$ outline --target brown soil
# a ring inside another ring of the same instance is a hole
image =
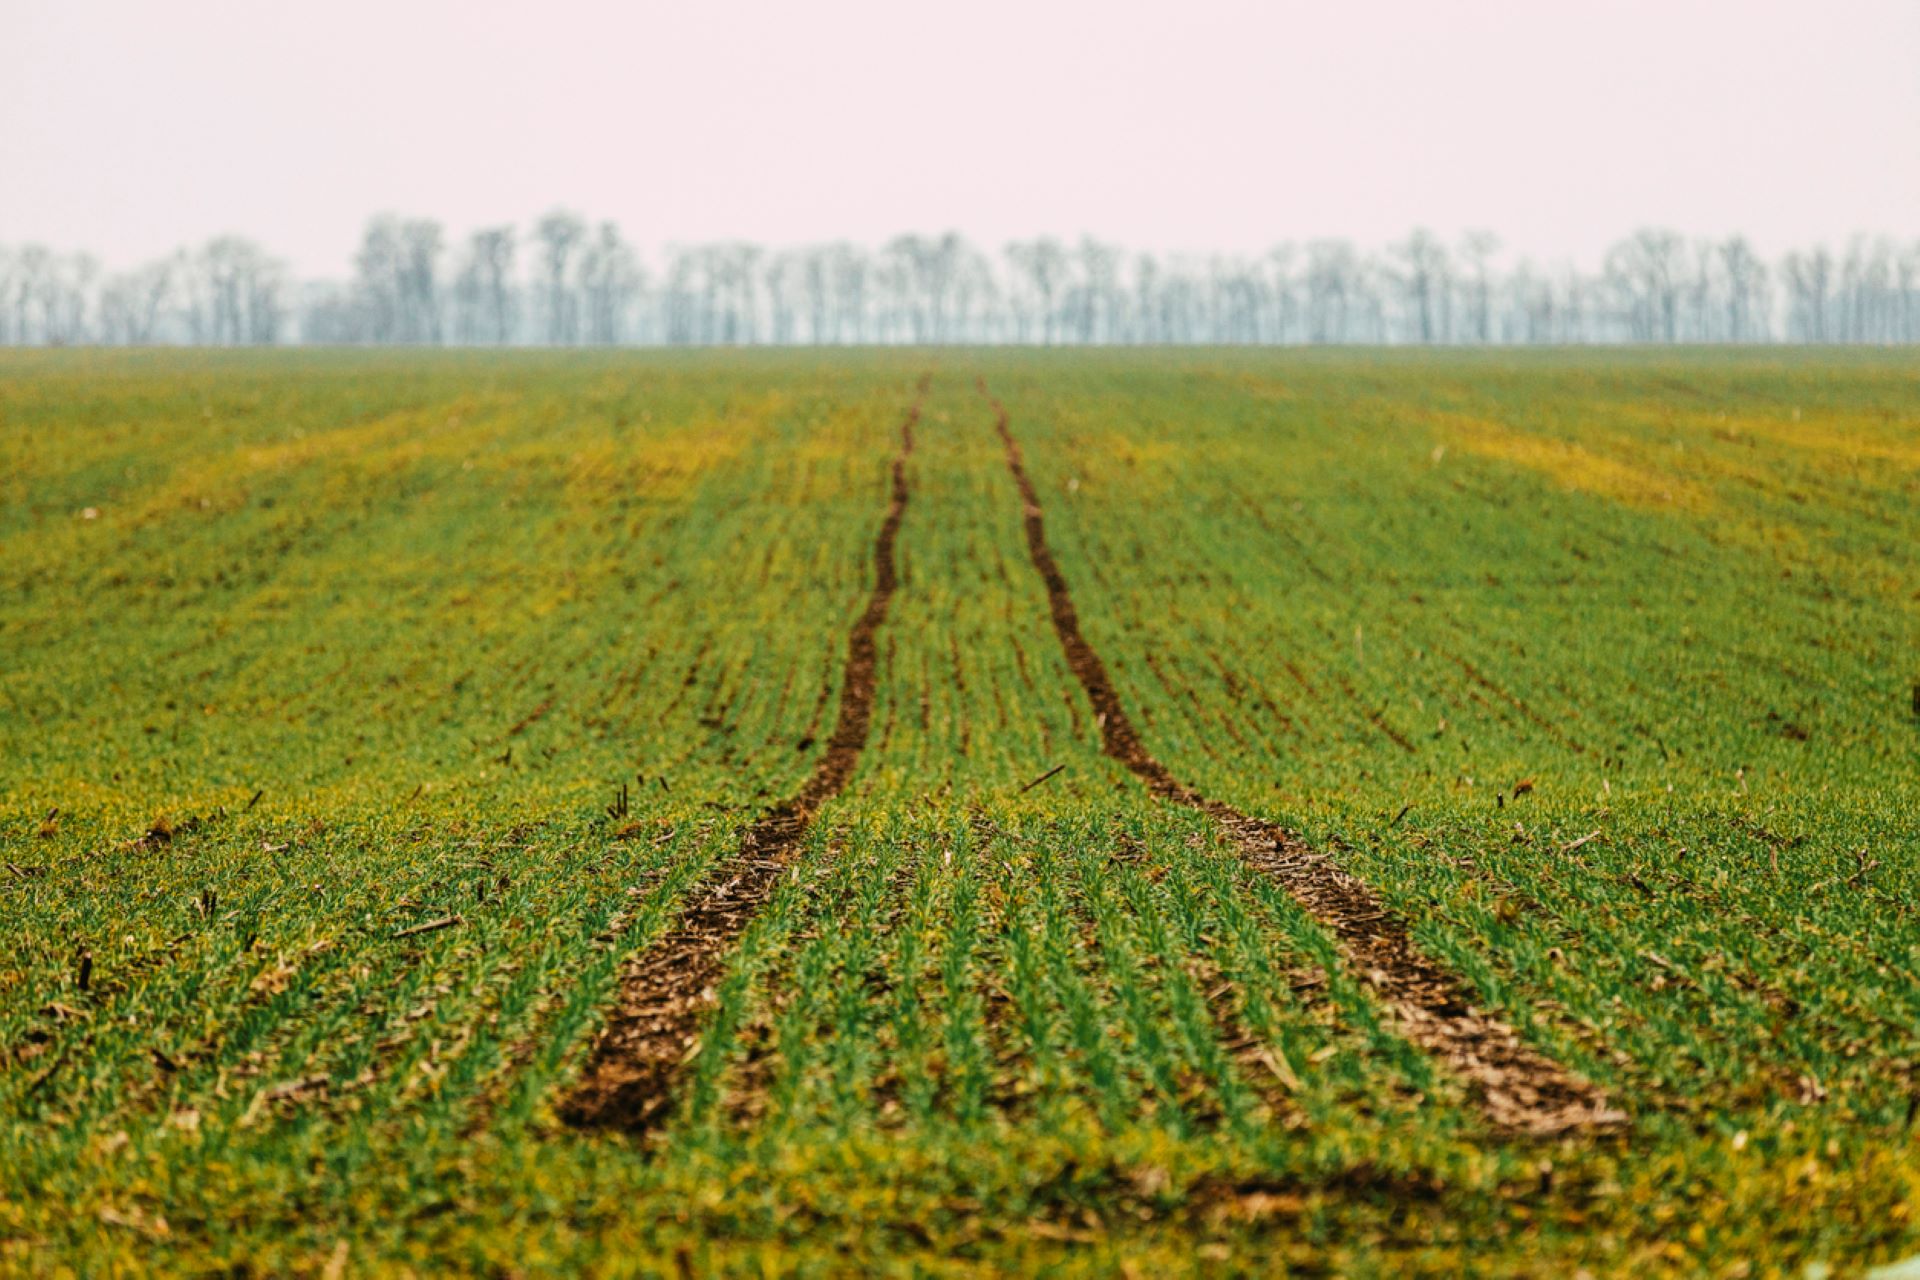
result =
[[[699,1030],[715,1000],[729,953],[792,863],[819,808],[847,786],[869,737],[877,675],[876,637],[898,584],[895,545],[910,494],[905,468],[914,446],[914,432],[929,380],[923,377],[900,432],[900,448],[892,463],[891,502],[874,544],[875,583],[865,608],[851,628],[837,722],[821,759],[797,794],[775,806],[744,833],[739,848],[689,900],[676,924],[625,969],[619,1005],[596,1041],[580,1082],[559,1108],[561,1119],[574,1126],[646,1134],[666,1120],[699,1043]]]
[[[1053,622],[1069,664],[1094,707],[1104,752],[1130,770],[1156,795],[1211,815],[1251,866],[1273,878],[1339,940],[1348,964],[1393,1014],[1399,1032],[1435,1056],[1462,1079],[1485,1117],[1500,1131],[1540,1136],[1615,1126],[1626,1121],[1599,1089],[1529,1047],[1510,1024],[1474,1006],[1467,985],[1418,951],[1403,920],[1393,914],[1369,887],[1281,827],[1243,814],[1181,782],[1147,750],[1125,710],[1100,657],[1082,635],[1068,587],[1046,541],[1041,505],[1010,427],[1008,412],[980,383],[980,391],[991,401],[1010,470],[1024,500],[1024,526],[1032,562],[1046,585]]]

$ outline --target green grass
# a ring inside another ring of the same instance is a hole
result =
[[[0,353],[0,861],[0,1074],[0,1271],[721,1271],[1514,1273],[1843,1274],[1919,1252],[1920,888],[1920,363],[1906,353],[895,352],[819,354]],[[1624,1133],[1531,1143],[1492,1134],[1460,1083],[1397,1033],[1323,927],[1193,812],[1158,801],[1101,751],[1092,711],[1060,652],[980,378],[1008,407],[1081,619],[1151,750],[1183,781],[1329,848],[1531,1044],[1602,1085],[1632,1119]],[[849,623],[865,602],[899,424],[929,369],[870,738],[851,786],[818,815],[801,858],[734,949],[672,1123],[650,1143],[573,1132],[554,1117],[622,977],[756,816],[800,787],[833,723]]]

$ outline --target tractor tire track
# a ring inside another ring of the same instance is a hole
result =
[[[670,929],[627,966],[618,1006],[595,1043],[581,1080],[557,1110],[562,1120],[576,1128],[617,1130],[641,1137],[668,1119],[731,951],[791,865],[819,809],[848,785],[870,734],[879,660],[876,639],[899,583],[894,548],[910,496],[906,468],[931,376],[923,376],[900,430],[900,445],[891,465],[891,501],[874,544],[875,583],[865,607],[850,630],[837,723],[815,768],[796,795],[774,806],[743,833],[738,852],[714,870]]]
[[[1024,501],[1023,520],[1031,561],[1046,587],[1052,619],[1068,663],[1094,707],[1104,753],[1134,773],[1154,795],[1212,816],[1249,865],[1278,882],[1337,939],[1349,965],[1392,1013],[1400,1033],[1430,1053],[1464,1081],[1475,1104],[1496,1130],[1516,1135],[1545,1136],[1620,1126],[1627,1117],[1608,1105],[1604,1092],[1528,1046],[1510,1024],[1475,1007],[1467,985],[1418,951],[1404,920],[1391,912],[1370,887],[1278,825],[1248,816],[1179,780],[1146,749],[1099,656],[1082,634],[1070,590],[1046,540],[1043,511],[1005,408],[980,379],[977,387],[992,406],[1009,469]]]

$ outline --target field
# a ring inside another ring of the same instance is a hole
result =
[[[0,1271],[347,1275],[422,1272],[1372,1273],[1849,1275],[1920,1251],[1920,361],[1905,353],[1337,352],[345,353],[0,352]]]

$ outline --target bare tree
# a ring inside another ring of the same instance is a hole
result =
[[[1424,229],[1418,229],[1392,251],[1400,264],[1392,276],[1403,292],[1403,299],[1413,340],[1424,346],[1437,341],[1439,299],[1447,290],[1448,259],[1445,248],[1437,238]]]
[[[555,210],[542,218],[536,226],[535,235],[542,247],[543,290],[546,340],[551,345],[566,345],[578,341],[578,311],[571,270],[574,254],[587,232],[586,223],[577,215],[564,210]]]
[[[831,272],[835,299],[834,342],[866,343],[870,340],[868,303],[870,275],[867,257],[851,244],[839,243],[829,250]]]
[[[898,236],[877,250],[841,242],[769,251],[741,241],[668,247],[658,289],[650,290],[637,253],[616,227],[559,210],[535,226],[533,261],[517,267],[513,226],[475,230],[457,250],[454,273],[443,282],[444,237],[439,222],[382,215],[366,224],[350,282],[294,282],[257,243],[226,235],[139,269],[103,275],[94,259],[35,245],[0,247],[0,343],[273,343],[287,340],[296,302],[299,342],[460,343],[816,343],[923,342],[1141,343],[1756,342],[1779,334],[1795,342],[1920,342],[1920,243],[1856,236],[1839,256],[1823,245],[1790,254],[1771,268],[1743,238],[1691,242],[1668,230],[1644,229],[1611,247],[1598,274],[1558,265],[1495,266],[1496,239],[1476,232],[1452,250],[1422,229],[1376,255],[1333,238],[1252,258],[1133,255],[1095,239],[1014,241],[991,261],[957,233]]]
[[[921,287],[921,273],[928,269],[932,256],[931,245],[919,235],[898,236],[883,248],[877,266],[882,299],[881,341],[894,342],[907,339],[917,343],[927,341],[930,321],[926,290]]]
[[[404,258],[399,219],[385,214],[370,221],[363,233],[361,246],[355,258],[356,274],[355,290],[362,330],[356,340],[381,344],[402,341],[402,278]]]
[[[1360,259],[1353,246],[1345,240],[1323,239],[1308,245],[1307,285],[1308,341],[1317,344],[1349,341],[1349,326],[1359,289]]]
[[[1725,326],[1725,341],[1736,343],[1765,340],[1770,331],[1769,316],[1771,308],[1766,267],[1743,237],[1735,236],[1718,245],[1718,262],[1724,290]]]
[[[1782,263],[1789,293],[1789,331],[1803,342],[1820,343],[1828,342],[1828,297],[1832,283],[1833,265],[1831,255],[1825,247],[1819,247],[1810,251],[1789,253]]]
[[[1686,268],[1685,245],[1680,235],[1663,229],[1643,228],[1615,246],[1607,255],[1605,270],[1623,304],[1631,335],[1638,341],[1674,343],[1679,336],[1679,306]]]
[[[1090,236],[1083,236],[1076,253],[1079,276],[1074,309],[1079,341],[1085,344],[1112,341],[1116,323],[1115,313],[1118,306],[1121,251],[1117,246],[1104,243]]]
[[[1899,305],[1900,325],[1897,341],[1904,343],[1920,342],[1920,241],[1914,241],[1900,253],[1896,266],[1897,289],[1900,301]]]
[[[12,303],[14,286],[15,253],[4,244],[0,244],[0,345],[24,345],[26,340],[23,334],[17,334],[15,330],[15,315]]]
[[[99,269],[96,259],[84,254],[62,256],[41,245],[27,244],[10,255],[5,274],[8,295],[0,297],[0,309],[10,314],[5,326],[12,342],[24,344],[66,345],[87,340],[89,333],[89,310]]]
[[[1899,331],[1903,308],[1898,286],[1899,268],[1893,243],[1884,237],[1854,236],[1841,266],[1836,309],[1838,313],[1837,337],[1841,342],[1878,344],[1893,341]]]
[[[100,305],[102,341],[144,346],[155,341],[162,309],[173,289],[174,262],[162,260],[110,278],[102,285]]]
[[[1027,286],[1024,301],[1028,307],[1020,313],[1018,325],[1023,339],[1037,327],[1042,345],[1052,345],[1056,340],[1056,330],[1058,298],[1066,280],[1068,264],[1067,255],[1060,242],[1049,237],[1042,237],[1029,242],[1011,242],[1005,248],[1005,257]],[[1033,323],[1036,312],[1038,324]]]
[[[1296,248],[1290,244],[1282,244],[1271,249],[1265,258],[1269,286],[1267,293],[1269,312],[1267,331],[1274,342],[1283,343],[1300,341],[1302,337],[1302,318],[1295,271]]]
[[[1486,344],[1493,340],[1491,307],[1492,293],[1490,266],[1494,254],[1498,252],[1500,241],[1493,233],[1482,230],[1473,230],[1466,233],[1461,242],[1460,255],[1468,268],[1465,283],[1466,305],[1470,341]]]
[[[959,341],[993,341],[997,335],[994,324],[1002,296],[989,264],[979,252],[962,240],[957,248],[952,277],[952,307],[951,332]]]
[[[437,221],[412,218],[399,226],[400,252],[398,286],[401,308],[401,342],[440,344],[443,324],[439,284],[439,265],[444,243],[444,231]]]
[[[782,252],[770,256],[763,268],[763,284],[768,303],[769,319],[769,340],[776,345],[790,345],[797,342],[799,302],[807,284],[806,262],[801,255],[791,252]]]
[[[642,276],[636,256],[613,222],[603,222],[582,253],[579,270],[580,289],[585,302],[587,343],[611,345],[625,340],[630,309],[642,286]]]
[[[454,285],[456,339],[465,343],[507,344],[514,334],[513,275],[515,252],[515,231],[510,225],[476,230],[470,234]]]

